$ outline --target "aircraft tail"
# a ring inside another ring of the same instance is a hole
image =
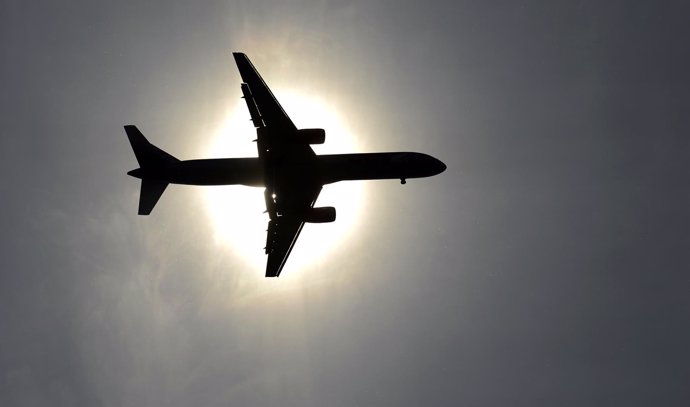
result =
[[[156,176],[156,174],[161,174],[166,166],[179,160],[150,143],[136,127],[132,125],[128,125],[124,127],[140,168],[129,172],[127,174],[142,179],[138,212],[139,215],[149,215],[168,185],[167,181],[162,180],[160,176]]]

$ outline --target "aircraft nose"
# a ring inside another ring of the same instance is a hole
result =
[[[435,158],[434,159],[434,170],[436,174],[438,174],[444,172],[447,168],[447,166],[441,161]]]

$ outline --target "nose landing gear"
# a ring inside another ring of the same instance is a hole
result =
[[[406,180],[405,178],[401,178],[400,181],[402,185],[406,184]]]

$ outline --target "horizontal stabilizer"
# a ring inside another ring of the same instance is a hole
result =
[[[128,175],[142,179],[138,212],[139,215],[149,215],[165,190],[169,182],[160,180],[160,174],[165,172],[170,165],[179,161],[179,160],[150,143],[138,129],[135,125],[125,125],[125,130],[138,162],[141,168],[134,170],[128,172]]]
[[[124,126],[127,135],[140,167],[144,168],[163,164],[167,162],[177,162],[179,160],[166,152],[151,144],[139,130],[136,126],[131,125]]]
[[[168,183],[161,181],[144,178],[141,183],[140,200],[139,202],[138,215],[149,215],[168,185]]]

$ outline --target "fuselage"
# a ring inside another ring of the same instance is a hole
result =
[[[266,169],[259,158],[236,158],[191,160],[172,162],[166,165],[153,168],[141,168],[128,172],[132,176],[140,178],[150,178],[176,184],[197,185],[243,185],[257,187],[265,186],[266,172],[283,173],[297,172],[310,175],[310,178],[322,184],[327,184],[342,181],[387,179],[401,179],[428,177],[442,172],[447,168],[442,162],[426,154],[409,152],[395,152],[391,153],[377,153],[318,155],[309,160],[287,163]]]

